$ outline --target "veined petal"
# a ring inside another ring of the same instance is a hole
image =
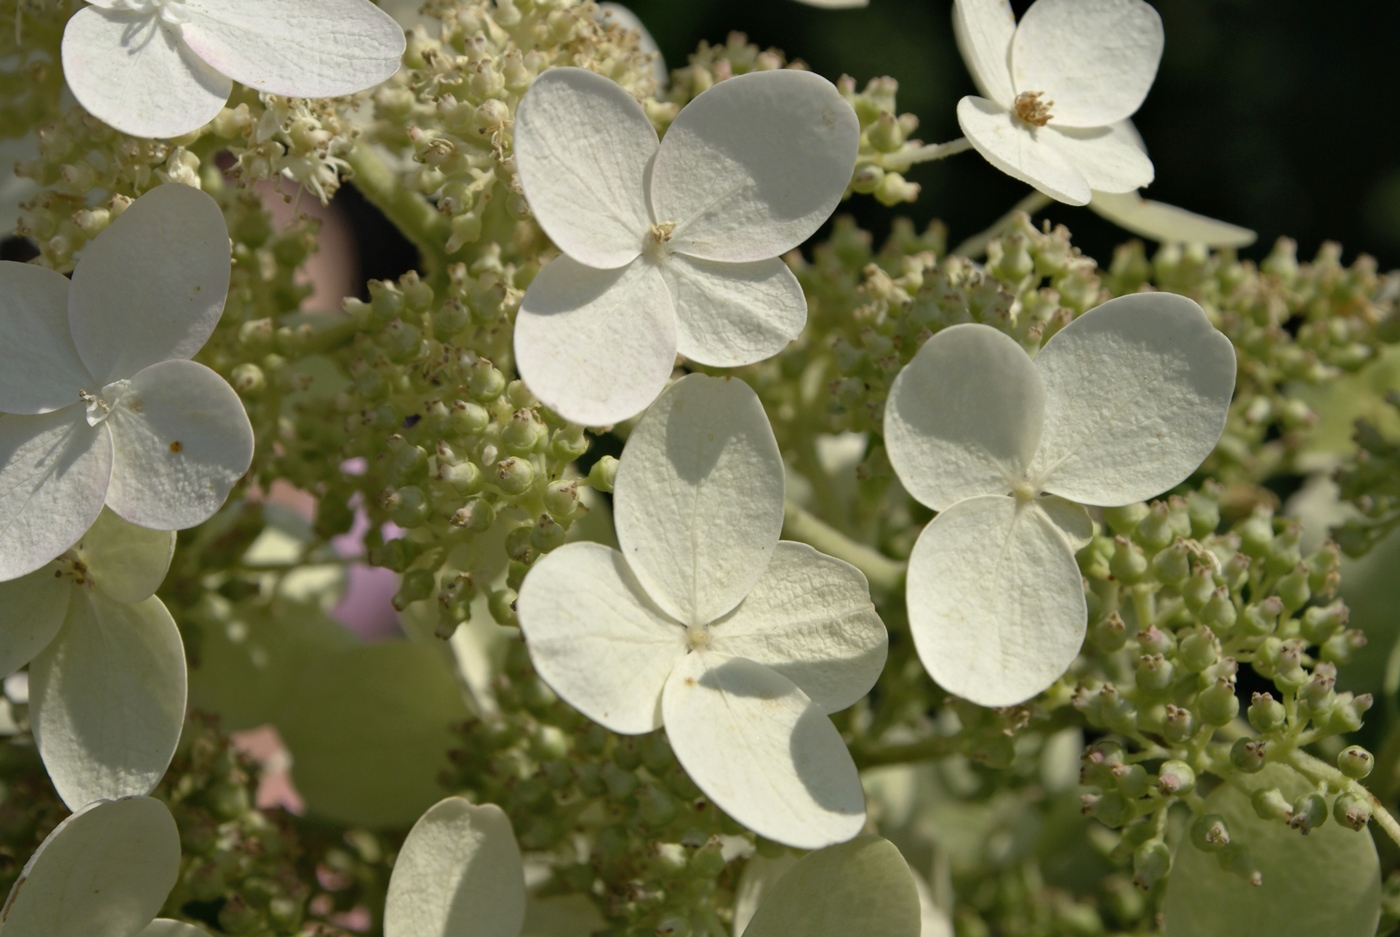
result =
[[[659,144],[655,131],[636,99],[610,78],[576,67],[555,67],[543,72],[532,84],[517,109],[514,130],[515,161],[523,190],[536,220],[559,248],[575,260],[596,268],[610,269],[624,266],[639,256],[653,221],[646,198],[646,173]]]
[[[843,740],[822,709],[788,679],[765,665],[712,652],[698,652],[687,655],[673,670],[663,695],[663,713],[668,737],[676,757],[698,787],[732,818],[760,835],[789,846],[812,849],[847,840],[859,833],[865,819],[864,797],[857,771]]]
[[[175,358],[143,369],[132,378],[127,392],[108,418],[114,445],[111,487],[107,494],[107,505],[124,519],[138,525],[163,530],[185,529],[204,522],[222,506],[233,486],[250,467],[254,445],[252,429],[241,400],[219,374],[200,364]]]
[[[690,102],[671,125],[656,155],[650,183],[651,204],[656,221],[675,223],[671,246],[678,252],[713,261],[744,262],[770,259],[801,244],[830,216],[849,184],[859,144],[860,126],[853,110],[831,83],[813,72],[785,69],[747,73],[718,83]]]
[[[1012,107],[1016,93],[1013,87],[1010,63],[1012,42],[1016,29],[1015,14],[1008,0],[954,0],[952,14],[954,34],[959,50],[980,93],[1006,109]]]
[[[30,661],[46,647],[58,633],[64,621],[73,588],[69,581],[56,577],[57,567],[44,568],[14,580],[0,583],[0,607],[3,611],[3,622],[0,626],[0,678],[8,676]]]
[[[867,694],[882,672],[888,652],[888,634],[870,599],[868,584],[863,574],[850,564],[825,555],[804,544],[780,541],[763,575],[734,612],[710,626],[711,648],[718,653],[762,663],[793,682],[826,713],[844,710]]]
[[[1214,248],[1243,247],[1253,243],[1258,238],[1254,231],[1188,211],[1162,202],[1147,199],[1135,192],[1117,194],[1095,191],[1089,205],[1094,212],[1134,234],[1163,243],[1192,243]]]
[[[111,438],[105,427],[88,427],[80,409],[74,407],[48,414],[33,416],[0,415],[0,582],[37,570],[73,545],[97,518],[110,483],[113,456]]]
[[[1117,506],[1149,498],[1178,484],[1195,470],[1219,441],[1234,388],[1236,366],[1233,345],[1211,323],[1194,300],[1168,293],[1138,293],[1111,300],[1079,317],[1050,340],[1034,360],[1046,386],[1046,423],[1030,474],[1036,487],[1086,505]]]
[[[883,937],[935,937],[921,932],[921,911],[916,879],[897,847],[877,835],[868,834],[806,855],[775,883],[743,933],[744,937],[847,937],[856,933]]]
[[[678,324],[678,351],[693,361],[716,367],[730,367],[751,364],[775,355],[800,334],[807,317],[807,301],[798,280],[786,263],[776,258],[748,263],[725,263],[673,255],[662,268],[674,302]]]
[[[237,4],[219,0],[185,0],[184,7],[190,19],[180,29],[190,49],[216,70],[255,90],[293,97],[324,98],[350,94],[371,88],[395,75],[405,48],[404,32],[390,16],[366,0],[241,0]]]
[[[1149,184],[1155,176],[1155,170],[1145,151],[1108,127],[1079,129],[1058,126],[1053,122],[1038,131],[1044,142],[1056,148],[1064,158],[1081,173],[1094,191],[1115,193],[1132,192]]]
[[[761,577],[778,542],[783,518],[784,484],[782,461],[774,434],[756,394],[742,380],[691,375],[671,385],[634,428],[620,460],[615,484],[614,515],[618,540],[626,562],[653,601],[670,616],[685,625],[707,625],[735,608]]]
[[[1090,543],[1093,537],[1093,522],[1084,506],[1054,495],[1044,495],[1036,499],[1036,504],[1065,537],[1072,551],[1076,553]]]
[[[168,530],[155,530],[129,523],[105,507],[91,528],[73,548],[86,567],[95,585],[116,602],[126,604],[139,603],[155,593],[163,581],[173,558],[176,534]]]
[[[637,415],[661,394],[674,366],[677,344],[676,316],[664,279],[652,264],[638,262],[617,270],[597,270],[563,255],[547,264],[531,282],[521,302],[514,331],[515,362],[524,382],[539,399],[567,420],[590,426],[608,425]]]
[[[50,412],[76,404],[79,390],[92,388],[95,382],[80,359],[71,336],[67,315],[69,280],[58,272],[34,265],[0,261],[0,325],[4,331],[4,340],[0,344],[0,412],[12,414],[37,414]]]
[[[1033,502],[1020,503],[1007,496],[982,496],[958,502],[934,518],[921,533],[909,560],[907,599],[911,630],[919,657],[935,681],[947,691],[983,706],[1007,706],[1023,702],[1050,686],[1065,672],[1079,651],[1086,630],[1087,614],[1081,576],[1066,538]]]
[[[1164,32],[1159,14],[1145,0],[1036,0],[1022,17],[1012,44],[1011,62],[1014,88],[1018,92],[1042,92],[1044,101],[1051,102],[1055,122],[1074,127],[1100,127],[1131,116],[1142,104],[1155,78],[1164,46]]]
[[[23,869],[4,906],[4,932],[7,937],[48,937],[74,935],[89,937],[131,937],[152,921],[178,879],[181,843],[174,819],[162,803],[146,796],[88,804],[61,822],[45,840]]]
[[[400,850],[389,885],[384,914],[384,937],[519,937],[525,914],[526,894],[523,861],[508,818],[500,808],[491,804],[476,807],[462,797],[448,797],[430,808],[414,825]]]
[[[168,768],[181,732],[186,705],[186,665],[180,633],[166,607],[154,596],[137,605],[118,604],[95,590],[70,600],[67,619],[58,637],[30,665],[30,715],[37,747],[60,798],[73,810],[95,800],[150,793]]]
[[[516,610],[531,659],[542,679],[569,704],[608,729],[625,734],[647,733],[661,726],[660,698],[670,671],[687,650],[684,628],[657,608],[634,577],[620,553],[599,543],[581,542],[566,545],[539,558],[520,587]]]
[[[1087,205],[1092,193],[1082,174],[1045,139],[1011,112],[987,99],[970,96],[959,101],[957,112],[960,127],[973,147],[996,168],[1030,185],[1057,200],[1072,205]]]
[[[166,918],[157,918],[145,928],[138,933],[137,937],[210,937],[207,931],[194,925]]]
[[[987,494],[1006,494],[1022,481],[1039,442],[1044,416],[1045,393],[1040,375],[1024,350],[1011,338],[988,325],[968,323],[944,328],[927,341],[892,383],[884,415],[884,435],[891,463],[905,488],[919,501],[939,511],[964,498]]]
[[[233,83],[190,52],[170,27],[163,26],[156,15],[90,6],[78,10],[67,23],[62,43],[63,74],[76,99],[89,113],[123,133],[146,138],[172,138],[198,129],[218,115],[231,93]]]
[[[222,313],[229,286],[231,249],[222,213],[211,196],[185,185],[172,183],[156,187],[136,200],[88,246],[74,271],[68,306],[70,327],[77,350],[91,372],[102,384],[131,377],[144,367],[174,358],[190,358],[206,343]],[[85,389],[97,394],[100,386]]]

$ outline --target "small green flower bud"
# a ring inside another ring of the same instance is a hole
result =
[[[883,168],[872,163],[867,163],[856,167],[852,176],[851,183],[852,190],[860,194],[873,194],[877,189],[884,178],[885,172]]]
[[[1286,526],[1284,531],[1272,540],[1265,555],[1266,570],[1273,575],[1283,575],[1294,569],[1301,561],[1300,543],[1302,534],[1301,524],[1291,523]]]
[[[1133,800],[1139,799],[1147,794],[1151,787],[1151,782],[1146,770],[1139,764],[1118,764],[1113,767],[1112,771],[1118,790],[1126,797]]]
[[[1170,704],[1166,706],[1162,733],[1169,741],[1179,743],[1195,735],[1197,728],[1195,716],[1191,711],[1185,708]]]
[[[1217,858],[1223,870],[1243,878],[1255,886],[1261,885],[1263,880],[1262,874],[1248,848],[1242,844],[1232,843],[1220,850],[1217,854]]]
[[[1187,510],[1193,538],[1200,539],[1214,533],[1220,524],[1219,502],[1208,489],[1203,489],[1187,495]]]
[[[1110,561],[1110,570],[1114,578],[1123,583],[1131,585],[1140,581],[1148,568],[1148,560],[1142,548],[1121,535],[1115,538],[1115,549]]]
[[[1252,637],[1262,637],[1272,634],[1276,629],[1284,606],[1277,596],[1270,596],[1261,602],[1247,605],[1240,619],[1240,629],[1246,635]]]
[[[515,610],[515,603],[517,596],[514,590],[507,589],[490,592],[489,596],[488,609],[493,619],[502,626],[518,626],[518,621]]]
[[[1324,824],[1328,816],[1327,804],[1325,798],[1315,791],[1301,795],[1293,803],[1293,812],[1288,822],[1290,827],[1306,835],[1313,829]]]
[[[1102,794],[1081,794],[1081,812],[1093,817],[1110,828],[1119,828],[1136,816],[1131,802],[1120,793],[1113,791]]]
[[[396,572],[404,572],[408,567],[422,553],[423,547],[405,539],[399,538],[387,542],[377,547],[371,547],[368,552],[369,565],[386,568]]]
[[[1236,610],[1228,589],[1222,586],[1217,588],[1198,614],[1199,619],[1204,625],[1208,625],[1218,634],[1229,635],[1235,625],[1237,618]]]
[[[552,481],[546,488],[544,499],[545,506],[551,515],[563,518],[571,517],[576,511],[579,505],[578,488],[578,481],[574,479]]]
[[[1314,594],[1331,595],[1335,591],[1339,577],[1341,551],[1338,544],[1329,540],[1306,561],[1310,571],[1309,583],[1310,589]]]
[[[450,485],[457,494],[465,496],[479,493],[484,485],[485,478],[480,468],[470,461],[463,461],[456,464],[450,464],[440,459],[436,474],[437,479]]]
[[[1151,565],[1153,576],[1166,585],[1179,586],[1188,580],[1190,573],[1189,551],[1185,540],[1177,538],[1171,546],[1156,554]]]
[[[1108,740],[1102,740],[1091,745],[1081,754],[1081,784],[1108,788],[1115,783],[1114,767],[1124,764],[1125,750],[1118,743]]]
[[[1299,563],[1292,572],[1280,579],[1275,589],[1277,595],[1283,603],[1285,612],[1290,613],[1306,605],[1311,597],[1311,591],[1308,583],[1310,573],[1304,564]]]
[[[1257,816],[1265,820],[1289,820],[1293,814],[1293,809],[1284,796],[1278,788],[1262,788],[1255,791],[1251,797],[1251,804]]]
[[[456,527],[476,532],[481,532],[489,529],[494,520],[496,512],[493,506],[483,499],[474,498],[451,516],[450,523]]]
[[[1248,722],[1260,733],[1271,733],[1282,727],[1286,721],[1286,708],[1270,694],[1266,692],[1255,692],[1247,711]]]
[[[531,545],[540,552],[548,552],[560,546],[564,543],[566,532],[549,514],[542,514],[536,524],[531,530]]]
[[[264,372],[255,364],[245,362],[234,367],[230,373],[230,383],[239,395],[246,398],[257,398],[266,388],[266,378]]]
[[[517,495],[521,494],[528,489],[535,479],[535,470],[533,464],[527,459],[512,457],[501,461],[496,464],[496,482],[500,488],[508,494]]]
[[[1216,664],[1220,659],[1221,647],[1212,630],[1208,627],[1202,625],[1188,631],[1181,637],[1179,647],[1179,660],[1186,669],[1192,672],[1199,673]]]
[[[1096,646],[1106,651],[1116,651],[1125,646],[1127,641],[1127,630],[1126,625],[1119,613],[1114,611],[1090,628],[1090,637]]]
[[[904,145],[906,138],[904,131],[895,115],[889,112],[882,112],[867,132],[869,142],[877,150],[883,153],[892,153],[898,150]]]
[[[405,486],[389,492],[386,496],[381,498],[381,503],[387,510],[390,520],[402,528],[409,529],[419,526],[427,520],[430,514],[430,506],[427,496],[422,489],[415,486]]]
[[[1332,707],[1336,701],[1335,686],[1335,666],[1324,663],[1318,665],[1312,677],[1299,691],[1299,701],[1309,711],[1315,713],[1324,711]]]
[[[612,493],[619,461],[614,457],[605,455],[594,464],[587,477],[588,484],[596,490],[606,493]]]
[[[1351,745],[1341,751],[1337,757],[1337,765],[1340,771],[1350,778],[1358,780],[1366,778],[1371,772],[1374,766],[1374,756],[1363,747],[1355,745]]]
[[[1113,684],[1106,684],[1098,695],[1097,708],[1101,724],[1114,731],[1127,735],[1137,732],[1136,717],[1136,709],[1132,702],[1121,694]]]
[[[389,323],[381,332],[379,342],[386,356],[392,361],[403,363],[415,359],[421,354],[423,347],[422,331],[412,324],[405,323],[396,318]]]
[[[1203,814],[1194,821],[1190,830],[1191,843],[1198,849],[1208,852],[1218,852],[1230,844],[1230,835],[1225,819],[1217,814]]]
[[[1274,535],[1271,509],[1260,507],[1248,518],[1236,526],[1235,530],[1240,538],[1240,549],[1247,556],[1254,559],[1263,558],[1273,543]]]
[[[1213,571],[1207,566],[1200,566],[1194,570],[1189,579],[1181,590],[1183,599],[1188,609],[1195,613],[1199,613],[1212,598],[1217,587]]]
[[[1316,606],[1306,609],[1300,620],[1300,635],[1311,644],[1322,645],[1346,626],[1349,620],[1349,610],[1343,601],[1339,599],[1325,606]]]
[[[652,827],[664,827],[673,821],[677,813],[677,808],[674,800],[665,790],[650,784],[644,787],[638,797],[638,813],[644,823]]]
[[[661,920],[654,932],[657,937],[692,937],[692,927],[689,918],[679,915],[669,915]]]
[[[1140,890],[1147,891],[1170,871],[1171,863],[1171,852],[1163,841],[1159,839],[1150,841],[1135,849],[1133,856],[1133,882]]]
[[[451,403],[451,418],[452,426],[456,433],[467,436],[478,436],[485,432],[490,424],[490,414],[481,404],[471,401],[464,401],[458,400]]]
[[[505,553],[513,560],[520,563],[528,563],[532,561],[536,552],[531,542],[534,529],[533,525],[517,526],[506,534],[504,545]]]
[[[1337,796],[1333,805],[1333,815],[1337,823],[1354,831],[1359,831],[1366,827],[1372,816],[1372,808],[1367,798],[1355,792],[1347,791]]]
[[[537,450],[547,439],[548,429],[532,409],[520,409],[515,411],[510,421],[505,424],[501,431],[501,441],[507,452],[520,456],[527,455]]]
[[[1358,731],[1364,723],[1363,716],[1373,705],[1374,700],[1371,694],[1364,694],[1354,697],[1349,693],[1337,694],[1335,705],[1314,717],[1314,723],[1321,730],[1330,734],[1346,734]]]
[[[1175,673],[1173,665],[1159,654],[1149,654],[1139,658],[1135,669],[1136,683],[1139,688],[1150,693],[1158,693],[1170,687]]]
[[[387,323],[401,315],[404,311],[404,299],[402,294],[394,283],[386,281],[369,280],[368,287],[371,297],[370,305],[377,320],[383,323]]]
[[[405,444],[393,446],[391,438],[391,452],[388,462],[387,470],[391,482],[396,485],[416,484],[426,479],[428,475],[428,454],[421,446]]]
[[[552,436],[550,445],[554,456],[561,462],[570,462],[576,460],[589,450],[589,439],[580,426],[569,424],[556,430]]]
[[[410,570],[403,574],[400,587],[392,600],[393,607],[399,611],[405,610],[410,604],[431,598],[436,588],[436,579],[431,571],[419,568]]]
[[[1198,707],[1200,718],[1209,725],[1220,727],[1227,724],[1239,714],[1239,702],[1234,686],[1229,680],[1221,678],[1200,693],[1198,699]]]
[[[467,389],[472,398],[483,403],[494,401],[506,390],[506,377],[487,359],[479,358],[469,369],[467,379]]]
[[[1139,502],[1130,505],[1102,509],[1105,521],[1113,534],[1126,536],[1131,533],[1148,513],[1149,509],[1146,503]]]
[[[1153,625],[1138,633],[1137,639],[1144,654],[1166,655],[1175,651],[1177,644],[1175,635],[1168,631],[1164,632]]]
[[[1319,651],[1319,655],[1325,660],[1336,664],[1345,665],[1351,661],[1354,653],[1366,645],[1366,636],[1360,629],[1348,629],[1329,638]]]
[[[1164,796],[1180,795],[1188,793],[1194,788],[1196,781],[1196,773],[1186,762],[1173,759],[1163,762],[1159,770],[1157,784],[1158,791]]]
[[[1164,500],[1151,503],[1147,514],[1134,529],[1131,535],[1132,540],[1149,554],[1154,554],[1168,547],[1176,537],[1169,516],[1169,506]]]
[[[1230,754],[1232,764],[1241,771],[1249,774],[1256,773],[1263,769],[1266,759],[1266,742],[1261,739],[1250,739],[1240,738],[1233,743]]]

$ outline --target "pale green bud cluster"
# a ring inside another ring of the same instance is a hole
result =
[[[1355,455],[1339,469],[1336,476],[1341,496],[1350,502],[1361,514],[1362,518],[1348,519],[1335,534],[1344,551],[1351,556],[1363,555],[1400,526],[1400,440],[1390,439],[1368,418],[1357,420],[1355,438],[1358,447]],[[1385,398],[1386,405],[1400,413],[1400,392],[1390,391]]]

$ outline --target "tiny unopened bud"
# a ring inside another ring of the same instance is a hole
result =
[[[1197,614],[1213,596],[1217,587],[1213,571],[1207,566],[1199,566],[1192,574],[1187,582],[1182,588],[1182,597],[1189,610]]]
[[[505,376],[487,359],[479,358],[469,368],[467,379],[467,391],[475,400],[484,403],[496,400],[505,390],[507,382]]]
[[[1235,740],[1231,748],[1230,756],[1232,764],[1242,772],[1249,774],[1256,773],[1262,770],[1266,761],[1267,745],[1263,739],[1241,739]]]
[[[1257,692],[1252,695],[1251,703],[1247,711],[1248,722],[1260,733],[1270,733],[1282,727],[1286,721],[1287,712],[1284,705],[1267,692]]]
[[[577,510],[579,502],[578,487],[578,479],[561,480],[550,483],[546,488],[544,499],[545,506],[551,515],[563,518],[571,517]]]
[[[1314,645],[1322,645],[1345,627],[1349,621],[1349,610],[1343,601],[1339,599],[1325,606],[1315,606],[1307,609],[1300,618],[1300,635]]]
[[[1240,617],[1240,630],[1249,637],[1263,637],[1271,634],[1276,630],[1279,617],[1283,609],[1282,603],[1277,596],[1269,596],[1265,601],[1248,605]]]
[[[1358,780],[1366,778],[1371,772],[1374,766],[1374,756],[1363,747],[1355,745],[1351,745],[1341,751],[1337,757],[1337,766],[1347,777]]]
[[[1293,808],[1278,788],[1262,788],[1255,791],[1251,796],[1251,805],[1257,816],[1265,820],[1289,820],[1293,814]]]
[[[490,424],[490,413],[480,404],[475,402],[458,400],[451,403],[451,421],[453,429],[461,435],[474,436],[480,435],[486,431]]]
[[[496,482],[502,490],[515,496],[527,490],[533,482],[535,477],[535,470],[533,464],[527,459],[512,457],[497,463],[495,468]]]
[[[1186,708],[1168,704],[1165,709],[1163,724],[1163,735],[1171,742],[1181,742],[1195,735],[1197,728],[1197,724],[1194,714]]]
[[[1283,603],[1285,611],[1290,613],[1306,605],[1311,597],[1309,582],[1310,572],[1304,564],[1299,563],[1292,572],[1280,579],[1275,589],[1277,595]]]
[[[1158,693],[1170,687],[1174,677],[1174,668],[1171,662],[1166,660],[1159,654],[1150,654],[1140,657],[1136,665],[1135,672],[1137,687],[1150,693]]]
[[[1132,532],[1140,521],[1147,515],[1149,509],[1146,503],[1139,502],[1123,506],[1103,509],[1103,516],[1109,528],[1114,534],[1126,536]]]
[[[1151,504],[1147,513],[1132,531],[1131,538],[1149,554],[1154,554],[1166,548],[1172,543],[1176,536],[1170,521],[1168,503],[1161,501],[1156,501]]]
[[[1177,648],[1177,643],[1174,633],[1165,632],[1152,625],[1138,633],[1137,639],[1144,654],[1168,655]]]
[[[1156,554],[1152,562],[1152,572],[1159,581],[1168,585],[1179,586],[1189,578],[1190,572],[1189,551],[1185,540],[1178,537],[1170,547]]]
[[[436,589],[436,579],[431,571],[419,568],[410,570],[403,574],[400,587],[392,600],[393,607],[399,611],[405,610],[410,604],[430,598]]]
[[[1216,664],[1220,659],[1221,646],[1214,633],[1209,627],[1203,625],[1186,632],[1180,640],[1179,651],[1179,660],[1188,671],[1199,673]]]
[[[402,528],[409,529],[419,526],[426,521],[430,513],[429,501],[422,489],[415,486],[405,486],[392,492],[392,497],[381,499],[387,503],[389,519]]]
[[[612,493],[618,466],[618,460],[611,456],[603,456],[592,467],[587,477],[588,484],[596,490],[606,493]]]
[[[1122,583],[1131,585],[1140,581],[1148,569],[1148,560],[1142,548],[1122,535],[1115,538],[1115,548],[1109,564],[1113,577]]]
[[[1351,791],[1347,791],[1337,796],[1333,806],[1333,815],[1338,824],[1356,831],[1362,830],[1369,823],[1372,816],[1372,807],[1367,797]]]
[[[1293,811],[1288,823],[1291,828],[1299,831],[1306,836],[1312,829],[1322,825],[1326,821],[1328,814],[1326,800],[1322,795],[1314,791],[1302,795],[1294,801],[1292,807]]]
[[[1224,726],[1237,716],[1239,711],[1239,701],[1233,684],[1225,678],[1221,678],[1201,692],[1198,697],[1198,707],[1200,718],[1209,725]]]
[[[1261,885],[1263,880],[1262,873],[1247,847],[1239,843],[1232,843],[1217,852],[1217,858],[1222,869],[1232,874],[1239,876],[1255,886]]]
[[[1194,788],[1196,781],[1196,773],[1186,762],[1173,759],[1162,763],[1158,775],[1157,788],[1163,796],[1186,794]]]
[[[1225,819],[1217,814],[1205,814],[1195,819],[1190,831],[1191,842],[1196,848],[1209,852],[1217,852],[1230,844],[1230,835]]]
[[[494,507],[488,501],[478,498],[472,500],[452,515],[450,522],[453,526],[475,532],[481,532],[487,530],[494,521],[495,515]]]
[[[1155,839],[1141,845],[1133,852],[1133,884],[1143,891],[1148,890],[1169,872],[1171,865],[1171,851],[1161,839]]]
[[[556,522],[549,514],[542,514],[532,529],[531,534],[531,545],[540,552],[548,552],[563,544],[566,533],[563,527]]]

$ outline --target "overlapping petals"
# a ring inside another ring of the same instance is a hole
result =
[[[232,4],[219,0],[90,0],[91,5],[76,12],[66,27],[61,50],[65,77],[76,98],[90,113],[126,134],[163,139],[192,132],[214,118],[226,103],[234,80],[259,91],[294,97],[319,98],[350,94],[375,86],[395,74],[406,43],[403,32],[391,17],[366,0],[245,0]]]
[[[69,280],[49,270],[10,262],[0,264],[0,319],[8,338],[0,347],[0,581],[16,578],[41,567],[75,543],[92,524],[105,504],[134,524],[167,530],[194,526],[214,514],[252,461],[253,433],[240,399],[219,375],[187,359],[205,343],[222,313],[230,276],[230,249],[222,214],[209,195],[172,183],[145,193],[93,241]]]
[[[1036,0],[1018,26],[1008,0],[954,0],[953,22],[957,43],[982,96],[964,97],[957,107],[958,121],[969,142],[993,165],[1058,200],[1075,205],[1088,204],[1094,192],[1130,193],[1150,183],[1154,174],[1150,159],[1118,127],[1140,107],[1155,77],[1164,42],[1160,17],[1144,0]]]
[[[521,587],[517,608],[532,660],[544,680],[580,711],[614,731],[637,734],[664,726],[677,757],[698,786],[730,815],[765,837],[807,849],[852,838],[864,822],[864,801],[855,767],[827,714],[849,706],[872,687],[886,660],[887,637],[860,571],[803,545],[779,541],[784,499],[782,457],[757,397],[742,381],[693,375],[674,384],[635,427],[622,457],[614,492],[620,552],[592,543],[569,544],[539,559]]]
[[[568,419],[591,425],[609,424],[638,414],[658,395],[677,353],[714,367],[748,364],[773,355],[800,332],[806,317],[806,301],[794,275],[777,257],[809,237],[836,207],[849,181],[859,143],[859,125],[853,111],[829,82],[809,72],[786,70],[751,73],[719,83],[692,101],[675,120],[661,143],[641,107],[624,89],[602,76],[579,68],[554,68],[538,77],[516,111],[515,158],[524,192],[541,227],[564,253],[530,283],[517,318],[515,350],[522,377],[541,400]]]
[[[1142,293],[1115,299],[1081,316],[1050,340],[1032,362],[1012,339],[990,326],[971,324],[948,327],[929,340],[892,385],[885,416],[885,436],[894,469],[913,497],[941,513],[924,529],[909,560],[908,607],[917,650],[929,673],[947,690],[985,706],[1011,705],[1031,697],[1057,680],[1078,652],[1085,630],[1085,601],[1073,553],[1087,542],[1090,520],[1081,505],[1118,506],[1151,497],[1181,482],[1204,461],[1220,437],[1234,386],[1234,349],[1193,301],[1167,293]]]

